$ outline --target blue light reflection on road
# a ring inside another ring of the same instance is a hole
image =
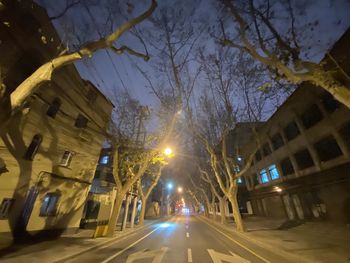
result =
[[[157,224],[156,223],[156,228],[158,229],[155,233],[163,236],[163,240],[166,241],[178,230],[178,223],[170,221],[166,222],[164,222]]]

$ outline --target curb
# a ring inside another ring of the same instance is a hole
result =
[[[270,245],[260,241],[260,240],[251,237],[234,229],[229,229],[229,231],[231,231],[235,234],[246,240],[256,244],[256,245],[261,247],[265,249],[273,251],[276,254],[283,257],[288,258],[294,258],[292,259],[296,261],[295,262],[311,263],[313,262],[303,257],[294,254],[290,252],[284,251],[284,250],[280,248],[276,248],[276,246]],[[198,216],[205,222],[214,224],[219,227],[223,228],[227,228],[228,226],[227,225],[223,225],[211,219],[209,219],[202,215]]]
[[[64,256],[52,262],[54,263],[63,262],[69,259],[71,259],[78,256],[83,254],[87,252],[98,248],[109,243],[112,243],[119,239],[121,239],[136,232],[136,231],[144,229],[152,225],[157,223],[169,219],[167,218],[162,218],[150,223],[143,225],[144,226],[134,228],[132,231],[126,232],[123,233],[117,236],[101,242],[97,244],[87,248],[71,254],[67,255]]]

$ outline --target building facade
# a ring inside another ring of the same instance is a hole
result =
[[[284,218],[292,220],[325,219],[336,223],[345,224],[350,224],[350,110],[335,100],[330,94],[319,88],[303,82],[295,91],[279,108],[272,116],[258,131],[258,143],[252,142],[244,147],[245,157],[258,148],[252,165],[245,175],[245,179],[249,193],[249,204],[256,215]],[[338,79],[348,86],[350,84],[345,72],[350,72],[349,59],[350,31],[348,30],[332,49],[330,55],[334,61],[325,59],[326,66],[340,73],[339,66],[344,72],[339,74]]]
[[[74,65],[69,65],[55,71],[50,82],[43,84],[30,98],[22,111],[13,116],[6,133],[1,133],[0,144],[0,234],[11,236],[21,235],[25,233],[42,233],[48,231],[58,233],[78,228],[87,196],[91,185],[102,145],[110,119],[113,105],[93,84],[81,78]],[[60,53],[60,40],[45,11],[31,1],[2,1],[0,32],[1,41],[0,58],[3,79],[6,90],[0,104],[2,113],[7,112],[11,92],[40,65]]]

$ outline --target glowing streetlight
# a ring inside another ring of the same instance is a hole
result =
[[[173,184],[172,183],[168,183],[167,186],[167,187],[170,191],[173,187]]]
[[[182,187],[178,187],[177,190],[178,193],[182,193],[183,192],[183,188]]]
[[[171,148],[167,147],[164,151],[164,153],[166,156],[170,156],[173,152]]]
[[[276,192],[282,193],[281,192],[283,191],[280,187],[276,186],[274,188]]]

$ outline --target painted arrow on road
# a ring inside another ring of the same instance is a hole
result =
[[[212,249],[209,249],[207,250],[214,263],[230,262],[231,263],[248,263],[251,262],[247,260],[230,251],[231,255],[217,252],[216,251]]]
[[[127,259],[126,263],[131,263],[137,260],[139,260],[149,258],[153,258],[152,263],[160,263],[163,257],[167,251],[169,249],[166,247],[162,247],[161,249],[155,250],[146,250],[146,249],[129,255]]]

